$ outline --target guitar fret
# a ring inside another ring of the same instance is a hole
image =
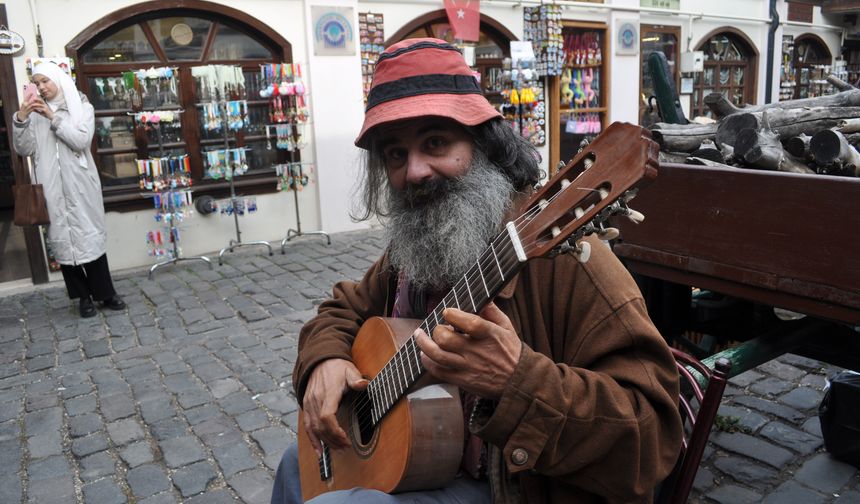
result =
[[[478,271],[481,277],[486,294],[488,299],[490,298],[490,293],[483,273],[477,258],[476,259],[476,264],[478,267]]]
[[[373,420],[374,424],[379,422],[380,417],[381,413],[381,405],[379,401],[378,392],[378,383],[374,381],[371,381],[369,386],[370,390],[370,395],[373,406],[372,415]]]
[[[473,307],[473,313],[477,313],[477,308],[469,285],[468,278],[467,280],[465,273],[463,276],[466,286],[467,291]]]
[[[501,277],[501,281],[504,282],[505,280],[505,276],[500,264],[494,247],[494,243],[492,242],[491,241],[490,247],[493,254],[494,259],[499,270]]]
[[[397,374],[399,382],[402,384],[400,394],[408,388],[408,384],[405,375],[405,373],[402,368],[402,365],[398,363],[396,367]],[[398,357],[400,356],[400,351],[398,350],[395,356]]]
[[[420,375],[421,369],[420,358],[417,349],[417,342],[413,337],[410,341],[414,358],[414,360],[416,367],[416,373]]]
[[[456,289],[456,284],[455,287],[452,291],[456,305],[458,310],[461,310],[460,304],[457,296]]]
[[[433,310],[433,315],[435,320],[436,326],[439,326],[440,324],[436,309]]]
[[[408,358],[408,353],[409,349],[407,345],[409,345],[410,341],[407,341],[406,345],[404,345],[406,355],[401,355],[401,359],[407,363],[409,367],[410,379],[411,383],[415,383],[415,378],[412,370],[412,366],[411,363]]]

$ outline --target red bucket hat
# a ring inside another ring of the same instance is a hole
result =
[[[502,115],[486,100],[478,83],[459,50],[443,40],[432,38],[405,39],[387,48],[378,59],[367,101],[364,123],[361,131],[355,141],[356,146],[368,149],[366,134],[373,128],[385,123],[406,119],[427,116],[438,116],[450,118],[466,126],[474,126]]]

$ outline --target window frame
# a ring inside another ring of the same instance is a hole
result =
[[[201,131],[196,106],[195,86],[186,83],[192,81],[191,67],[207,64],[225,64],[242,66],[245,70],[258,71],[259,65],[266,63],[292,63],[291,44],[267,25],[243,12],[227,6],[201,0],[173,0],[166,9],[161,2],[146,2],[115,11],[89,26],[66,46],[66,54],[76,62],[77,87],[86,95],[90,97],[89,77],[114,76],[125,70],[151,66],[153,63],[133,62],[111,63],[83,63],[83,55],[94,46],[120,30],[136,24],[140,26],[160,61],[156,65],[178,68],[180,83],[180,101],[187,110],[182,116],[184,131]],[[212,22],[199,60],[168,61],[149,24],[149,20],[169,17],[193,17],[206,19]],[[224,25],[246,34],[270,51],[273,59],[225,60],[207,60],[220,26]],[[195,195],[209,194],[217,198],[229,196],[229,182],[203,179],[202,147],[206,142],[198,134],[185,137],[185,150],[191,158]],[[150,208],[151,202],[142,196],[137,182],[102,187],[106,211],[130,211]],[[273,171],[265,173],[250,173],[234,180],[234,185],[245,194],[258,194],[275,192],[276,175]],[[139,158],[147,155],[145,135],[140,128],[135,128],[135,148],[121,150],[134,154]],[[121,113],[117,110],[96,110],[96,117],[116,116]],[[242,145],[247,141],[257,139],[240,133],[236,136],[237,144]],[[94,158],[100,161],[95,135],[91,147]],[[248,95],[249,105],[267,102]]]
[[[705,35],[696,47],[696,51],[704,51],[706,46],[715,37],[725,35],[735,46],[744,51],[743,59],[737,60],[720,61],[706,60],[704,64],[704,70],[712,69],[714,74],[713,92],[718,92],[724,88],[719,82],[719,73],[724,67],[729,69],[730,75],[730,82],[728,89],[738,88],[742,86],[744,104],[755,104],[758,72],[758,60],[759,54],[755,46],[745,33],[735,28],[726,26],[716,29]],[[694,81],[694,98],[691,108],[692,117],[709,114],[710,110],[704,102],[704,88],[704,71]],[[744,67],[744,84],[735,86],[733,68]]]

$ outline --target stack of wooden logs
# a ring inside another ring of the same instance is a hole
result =
[[[709,124],[690,123],[685,125],[657,123],[650,127],[654,138],[661,146],[661,160],[668,162],[711,165],[729,164],[734,166],[802,173],[816,173],[849,176],[860,176],[860,154],[857,149],[860,144],[860,90],[832,76],[827,79],[839,91],[835,94],[821,97],[785,101],[764,105],[737,108],[720,93],[713,93],[704,99],[718,122]]]

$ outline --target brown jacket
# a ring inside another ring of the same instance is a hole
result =
[[[670,351],[648,317],[641,295],[629,274],[605,245],[592,239],[592,258],[583,266],[569,255],[531,260],[494,301],[509,316],[524,345],[518,365],[495,409],[473,417],[472,430],[491,445],[490,475],[495,501],[538,503],[650,502],[653,489],[672,470],[680,449],[681,427],[677,406],[678,378]],[[384,255],[366,274],[361,283],[341,282],[334,287],[334,297],[320,305],[319,314],[305,325],[300,334],[299,351],[293,378],[300,403],[311,371],[318,362],[330,358],[350,358],[351,341],[366,318],[389,313],[393,295],[393,273]]]

